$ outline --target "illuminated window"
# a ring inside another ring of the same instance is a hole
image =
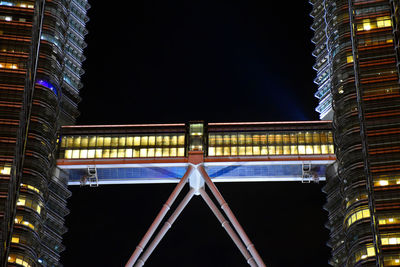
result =
[[[1,167],[0,168],[0,174],[5,175],[10,175],[11,171],[11,166],[6,165]]]
[[[172,157],[176,157],[177,155],[177,149],[175,148],[170,148],[170,156]]]
[[[101,150],[103,149],[96,149],[95,152],[95,158],[102,158],[103,151]]]
[[[80,150],[80,158],[84,158],[83,159],[87,158],[88,150],[84,149]]]
[[[291,153],[291,151],[290,146],[283,146],[283,154],[286,155],[290,155]]]
[[[72,150],[72,158],[75,159],[79,159],[80,153],[80,151],[78,150]]]
[[[156,148],[155,155],[157,157],[162,157],[162,148]]]
[[[14,243],[19,243],[19,239],[20,241],[19,237],[15,236],[12,236],[12,238],[11,242]]]
[[[111,146],[113,147],[117,147],[118,146],[118,142],[119,138],[117,137],[112,137],[111,140]]]
[[[180,135],[178,138],[178,145],[182,146],[183,145],[185,144],[185,136],[184,135]]]
[[[118,150],[116,149],[111,149],[110,152],[110,158],[117,158],[118,154]]]
[[[109,147],[111,144],[111,137],[104,137],[104,145],[105,147]]]
[[[236,146],[232,146],[234,147],[231,147],[231,155],[234,156],[238,155],[238,151]]]
[[[118,158],[124,158],[125,156],[125,149],[118,149]]]
[[[133,156],[133,150],[131,149],[126,149],[125,153],[125,157],[130,158]]]
[[[133,146],[133,139],[135,139],[131,136],[129,137],[127,137],[126,141],[126,145],[129,146]]]
[[[96,145],[96,136],[93,136],[89,137],[89,147],[95,147]]]
[[[298,149],[297,145],[293,145],[291,146],[290,147],[292,156],[293,155],[297,155],[298,153]]]
[[[165,146],[169,146],[170,144],[170,136],[164,136],[163,139],[163,145]]]
[[[352,63],[353,61],[353,57],[354,56],[351,55],[347,56],[346,60],[347,58],[347,63]]]
[[[94,149],[90,149],[89,151],[88,149],[88,153],[87,157],[90,158],[95,158],[95,150]]]
[[[155,155],[155,149],[153,148],[149,148],[148,151],[147,157],[154,157]]]
[[[73,147],[78,148],[80,147],[81,139],[81,137],[80,136],[76,136],[73,140],[74,140],[73,143]]]
[[[370,213],[369,209],[364,207],[360,207],[353,211],[346,217],[345,221],[347,221],[347,227],[348,227],[355,222],[364,218],[368,218],[370,217]]]
[[[99,147],[103,147],[104,145],[104,137],[97,137],[97,146]]]
[[[88,136],[83,137],[81,139],[81,143],[80,147],[86,148],[88,145]]]
[[[178,156],[181,157],[185,156],[185,148],[178,148]]]
[[[119,145],[118,143],[119,147],[124,147],[126,144],[126,137],[119,137]]]
[[[134,139],[134,146],[140,146],[140,137],[139,136],[135,136]]]

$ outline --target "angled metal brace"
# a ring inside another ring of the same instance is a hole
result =
[[[225,213],[235,229],[241,238],[247,249],[253,257],[256,262],[260,267],[264,267],[266,266],[255,248],[254,244],[250,240],[244,230],[241,226],[233,213],[217,188],[210,178],[202,165],[198,165],[198,169],[200,173],[216,199],[221,206],[221,208]]]
[[[176,199],[186,182],[193,169],[193,167],[189,165],[188,169],[178,184],[173,191],[161,210],[148,230],[142,239],[132,255],[124,267],[132,267],[140,255],[157,228],[163,219],[173,203]]]
[[[264,263],[251,242],[230,209],[220,193],[213,183],[201,164],[196,165],[189,165],[188,169],[168,199],[145,235],[142,239],[129,260],[124,267],[139,267],[143,266],[151,254],[170,228],[194,195],[201,195],[204,200],[225,229],[248,263],[252,267],[265,267]],[[140,258],[139,257],[143,250],[168,211],[170,207],[177,197],[188,179],[190,180],[190,190],[164,225],[147,248]],[[237,232],[235,232],[232,228],[221,212],[208,195],[204,189],[204,184],[204,180],[219,203]],[[201,178],[203,181],[199,181]]]

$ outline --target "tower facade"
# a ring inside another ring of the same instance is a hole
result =
[[[0,221],[1,225],[0,248],[1,266],[59,266],[59,255],[63,251],[62,236],[66,231],[64,224],[64,217],[68,212],[65,200],[71,195],[68,190],[66,177],[56,168],[55,157],[58,131],[61,125],[73,124],[78,114],[77,107],[81,87],[80,76],[84,73],[81,66],[84,59],[83,50],[86,46],[83,38],[87,33],[85,25],[88,20],[86,13],[89,6],[86,0],[0,0]]]
[[[327,202],[325,208],[329,214],[329,220],[326,226],[330,229],[330,239],[328,244],[332,249],[332,256],[329,262],[332,266],[400,266],[400,115],[399,110],[400,102],[399,79],[399,2],[386,0],[365,1],[361,0],[312,0],[313,9],[311,15],[314,19],[312,28],[315,32],[313,39],[315,46],[313,54],[316,58],[314,68],[317,72],[315,83],[319,86],[316,96],[320,101],[317,110],[324,119],[332,118],[335,149],[337,160],[327,171],[327,183],[323,189],[327,195]]]

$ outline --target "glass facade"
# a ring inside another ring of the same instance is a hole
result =
[[[332,133],[329,131],[315,131],[311,132],[307,131],[289,131],[287,132],[222,132],[209,134],[208,139],[208,156],[246,156],[301,155],[311,155],[334,154],[333,147]]]
[[[400,102],[399,79],[399,10],[398,1],[380,0],[373,1],[355,0],[350,1],[330,0],[312,0],[313,9],[311,13],[314,20],[311,28],[316,32],[312,40],[315,45],[313,55],[317,58],[314,68],[317,72],[316,82],[318,89],[315,95],[320,101],[317,110],[322,118],[332,118],[335,152],[337,159],[336,163],[327,169],[327,183],[323,189],[327,194],[327,202],[324,208],[330,213],[327,225],[331,232],[328,244],[332,249],[332,257],[329,263],[333,266],[400,266],[400,248],[398,244],[400,204],[400,153],[398,148],[400,144],[400,119],[399,106]]]
[[[185,134],[155,134],[153,135],[122,135],[113,136],[109,135],[89,136],[63,136],[62,139],[60,149],[59,158],[72,159],[86,159],[121,158],[174,157],[185,157]]]
[[[59,159],[74,159],[141,158],[186,157],[189,151],[197,150],[204,151],[205,156],[211,157],[226,156],[270,156],[289,155],[293,156],[300,155],[334,155],[333,139],[330,122],[309,122],[299,126],[293,123],[283,122],[282,125],[289,124],[279,129],[280,125],[272,124],[274,129],[268,129],[272,126],[254,123],[252,127],[245,124],[226,125],[215,127],[215,125],[196,122],[182,125],[177,129],[171,129],[160,132],[162,126],[155,126],[148,129],[151,125],[141,126],[121,126],[118,130],[104,126],[95,126],[95,131],[85,126],[64,127],[59,147]],[[258,127],[257,131],[253,130],[254,126]],[[92,134],[91,132],[101,133],[103,134]],[[108,135],[107,132],[114,132]]]
[[[83,50],[86,46],[83,38],[87,33],[85,25],[88,20],[86,13],[89,6],[86,0],[74,0],[70,1],[56,0],[39,1],[27,0],[0,0],[0,182],[0,243],[0,266],[59,266],[60,253],[64,250],[61,237],[66,231],[64,224],[64,217],[68,212],[65,200],[71,195],[67,188],[67,176],[56,168],[56,137],[61,125],[73,124],[78,114],[77,104],[80,100],[79,91],[82,86],[79,78],[82,74]],[[18,133],[18,126],[28,124],[26,135]],[[22,156],[18,155],[20,141],[27,142]],[[27,98],[28,92],[33,87],[33,99]],[[23,116],[28,107],[31,106],[30,116]],[[21,170],[22,175],[13,175],[13,171]],[[33,54],[39,46],[38,57]],[[24,162],[19,169],[18,162]]]

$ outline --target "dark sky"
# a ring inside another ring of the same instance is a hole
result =
[[[305,1],[173,1],[138,1],[111,3],[107,1],[91,1],[88,28],[84,83],[78,124],[120,124],[184,122],[201,119],[209,122],[244,121],[316,120],[318,116],[314,110],[317,102],[313,96],[315,89],[310,25],[312,21],[309,15],[312,6]],[[322,185],[294,183],[226,183],[217,185],[268,266],[327,266],[330,251],[325,245],[329,232],[323,227],[328,215],[322,208],[326,197],[321,191]],[[61,255],[64,266],[123,266],[176,185],[136,185],[88,187],[71,187],[73,195],[69,200],[70,213],[66,222],[69,232],[64,236],[65,252]],[[201,198],[196,197],[192,200],[147,262],[145,266],[249,266]]]

